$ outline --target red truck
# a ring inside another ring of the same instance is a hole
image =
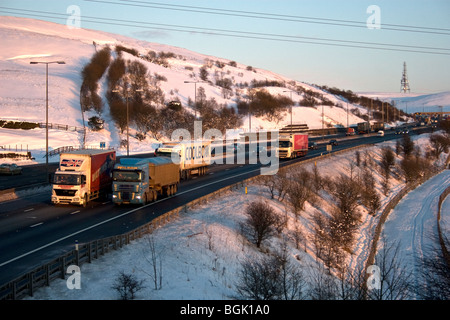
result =
[[[81,205],[85,207],[88,202],[97,198],[102,194],[105,194],[112,191],[112,172],[116,158],[116,154],[114,150],[106,150],[92,149],[90,150],[78,150],[60,154],[60,164],[54,175],[51,200],[53,204],[60,204],[60,203]]]
[[[287,135],[279,135],[279,142],[278,155],[280,159],[293,158],[306,155],[308,151],[308,134],[289,134]]]

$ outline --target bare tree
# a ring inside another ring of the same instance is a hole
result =
[[[415,290],[418,298],[429,300],[450,300],[450,266],[448,258],[441,248],[433,247],[424,249],[424,257],[419,261],[421,273],[418,280],[418,284]],[[447,238],[444,236],[443,242],[448,249],[450,244]],[[440,239],[434,239],[434,243],[438,243]]]
[[[279,201],[283,201],[286,195],[287,188],[288,184],[287,172],[286,169],[280,168],[282,169],[279,169],[277,174],[274,176],[275,182],[275,188],[278,194],[278,199]]]
[[[281,299],[288,300],[296,300],[303,299],[304,295],[304,290],[306,286],[306,281],[304,276],[300,268],[296,265],[291,262],[287,248],[287,243],[284,241],[280,250],[280,253],[275,256],[277,261],[278,266],[279,280],[281,287]]]
[[[267,202],[263,201],[256,201],[249,204],[245,211],[247,218],[245,222],[241,223],[240,227],[243,234],[259,248],[262,242],[272,236],[274,232],[276,232],[278,226],[281,222],[279,217],[274,210]]]
[[[317,268],[310,268],[309,281],[308,280],[309,286],[308,296],[313,300],[336,300],[338,297],[338,291],[339,289],[335,277],[328,271],[330,270],[325,269],[323,265],[318,264]]]
[[[362,171],[361,183],[360,181],[361,189],[360,191],[362,203],[365,205],[369,212],[369,214],[374,215],[381,205],[381,201],[379,196],[376,190],[376,184],[375,179],[372,172],[366,168]]]
[[[126,274],[122,271],[117,278],[113,284],[112,289],[116,290],[119,294],[122,300],[134,300],[136,293],[144,288],[143,284],[144,280],[138,281],[135,275]]]
[[[287,192],[289,203],[290,203],[294,213],[297,216],[304,208],[305,202],[311,200],[315,195],[313,191],[314,185],[314,181],[313,176],[309,172],[304,169],[301,169],[297,172],[291,174],[291,178],[289,181]]]
[[[275,195],[276,188],[277,182],[277,175],[261,175],[257,178],[259,182],[259,183],[264,186],[269,190],[271,197],[271,199],[274,199]]]
[[[263,300],[274,300],[279,299],[281,292],[281,288],[279,284],[279,273],[276,258],[269,256],[264,256],[263,258],[257,259],[247,259],[241,264],[241,268],[238,275],[238,281],[236,285],[236,290],[240,299]]]
[[[331,237],[335,243],[340,245],[342,247],[347,247],[352,244],[354,237],[354,233],[357,228],[357,223],[359,219],[359,214],[356,213],[356,208],[358,204],[358,200],[360,199],[360,186],[348,177],[343,175],[334,181],[334,191],[333,193],[337,201],[337,206],[332,215],[330,222]]]
[[[386,197],[388,193],[390,188],[389,187],[389,178],[391,173],[391,169],[392,167],[395,163],[395,157],[394,153],[390,147],[384,147],[382,150],[382,156],[380,164],[382,171],[384,179],[382,183],[383,191],[383,192]]]
[[[306,286],[306,281],[300,268],[290,261],[287,251],[287,246],[283,243],[280,254],[270,255],[266,255],[257,259],[248,259],[243,262],[238,276],[238,282],[236,285],[236,290],[239,294],[239,298],[259,300],[294,300],[303,299]]]
[[[412,281],[412,273],[408,270],[406,265],[403,260],[399,257],[399,243],[388,243],[385,237],[382,235],[382,248],[378,253],[375,259],[375,265],[378,271],[376,275],[377,279],[377,285],[371,286],[370,290],[368,290],[368,298],[374,300],[405,300],[411,298],[414,292],[414,287]]]
[[[150,234],[145,237],[145,242],[146,246],[145,246],[143,255],[145,260],[149,263],[150,267],[150,271],[142,270],[145,273],[150,277],[153,283],[155,291],[162,288],[163,269],[162,258],[162,254],[165,250],[162,248],[158,250],[157,245],[155,241],[155,237],[151,234]]]

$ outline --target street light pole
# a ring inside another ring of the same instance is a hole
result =
[[[292,124],[293,126],[292,117],[292,113],[293,109],[292,108],[292,104],[290,107],[290,120],[291,130],[291,135],[293,132]],[[290,98],[292,102],[292,91],[290,90],[286,90],[288,91],[282,91],[285,92],[290,92]]]
[[[126,113],[127,131],[127,158],[129,155],[129,90],[126,90],[126,95],[125,93],[126,101]],[[133,92],[142,92],[145,90],[141,89],[137,89]],[[117,89],[111,91],[114,92],[118,93],[121,92]]]
[[[201,83],[205,81],[184,81],[184,83],[194,83],[194,88],[195,92],[194,99],[194,104],[195,120],[197,117],[197,112],[196,108],[197,108],[196,102],[196,98],[197,94],[196,85],[197,83]]]
[[[65,64],[65,62],[63,61],[39,62],[41,61],[31,61],[30,64],[45,64],[46,66],[46,182],[49,183],[50,181],[49,176],[48,155],[48,65],[51,64]]]

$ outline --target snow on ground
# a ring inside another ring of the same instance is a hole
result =
[[[149,259],[148,239],[141,239],[122,249],[82,266],[82,290],[68,290],[64,280],[55,281],[50,287],[39,289],[33,299],[117,299],[111,287],[119,272],[133,273],[140,279],[145,279],[145,290],[139,292],[138,299],[222,299],[233,298],[236,275],[244,258],[263,254],[247,246],[237,231],[238,222],[244,220],[243,209],[250,201],[269,198],[267,190],[259,185],[251,184],[247,196],[240,190],[233,191],[189,212],[176,221],[157,230],[152,236],[163,261],[162,289],[154,291],[149,274]],[[149,50],[171,52],[183,58],[170,59],[170,68],[144,62],[150,71],[166,77],[169,81],[160,83],[168,101],[178,97],[185,106],[189,98],[194,96],[193,85],[184,83],[209,59],[215,61],[219,58],[204,55],[187,50],[133,39],[97,31],[80,29],[72,30],[61,25],[30,19],[6,17],[0,17],[0,36],[3,42],[0,57],[0,119],[12,119],[45,122],[45,65],[29,65],[32,60],[64,60],[66,65],[49,65],[49,122],[82,127],[82,118],[79,102],[82,68],[88,62],[98,46],[119,44],[134,48],[145,55]],[[0,145],[6,148],[31,151],[34,161],[18,161],[21,165],[45,162],[45,129],[17,130],[0,128]],[[373,217],[363,208],[359,208],[362,217],[357,240],[348,259],[349,265],[355,268],[367,258],[367,252],[378,216]],[[236,83],[266,80],[293,82],[272,72],[255,68],[251,71],[238,62],[235,68],[227,64],[223,69],[215,68],[210,72],[233,78]],[[104,130],[95,133],[88,131],[87,146],[99,147],[100,142],[106,142],[106,146],[116,148],[118,155],[126,154],[126,148],[119,148],[119,142],[126,136],[120,135],[112,122],[107,122]],[[302,82],[294,81],[306,89],[321,92],[328,99],[336,103],[340,102],[345,108],[324,106],[325,120],[332,125],[347,124],[346,102],[315,87]],[[318,165],[323,175],[332,176],[347,174],[354,155],[350,153],[338,155],[320,160]],[[310,128],[322,128],[322,107],[308,108],[294,106],[293,111],[293,123],[307,123]],[[81,144],[83,137],[81,133],[49,129],[49,144],[50,150],[63,146]],[[301,230],[307,235],[311,232],[309,216],[318,210],[326,214],[332,206],[325,197],[315,207],[308,203],[300,219]],[[306,245],[306,252],[291,245],[289,249],[292,257],[304,267],[314,264],[314,257],[310,245]],[[450,93],[443,93],[428,97],[427,103],[410,94],[408,108],[413,106],[413,99],[419,104],[429,106],[433,104],[448,105]],[[130,153],[153,152],[156,141],[151,139],[140,142],[130,137]],[[252,128],[279,128],[290,123],[290,115],[288,111],[278,125],[252,116]],[[207,98],[214,98],[220,103],[233,103],[233,99],[224,99],[217,87],[203,83]],[[387,198],[382,198],[382,206],[403,187],[402,181],[391,179],[391,192]],[[285,204],[271,199],[269,202],[277,212],[286,212]],[[375,161],[380,158],[380,150],[369,146],[364,152],[368,152]],[[288,95],[286,88],[270,87],[269,91],[274,94]],[[267,244],[265,250],[279,250],[278,239]],[[352,115],[348,118],[350,124],[358,123],[360,119]],[[419,136],[417,143],[426,143],[427,135]],[[289,233],[295,225],[291,213],[289,223]],[[248,118],[246,117],[241,129],[248,130]],[[292,98],[297,101],[303,98],[293,91]],[[380,175],[375,174],[380,192]],[[58,156],[50,158],[50,162],[58,162]],[[390,99],[396,95],[385,95],[383,99]],[[355,105],[349,105],[349,109],[360,107]],[[383,143],[393,147],[393,142]],[[311,169],[312,163],[304,165]],[[362,114],[368,111],[361,109]]]
[[[430,94],[416,93],[398,93],[376,92],[358,92],[359,95],[365,96],[383,101],[391,103],[393,100],[396,107],[408,113],[423,112],[438,112],[443,111],[450,112],[450,91]]]
[[[332,206],[328,198],[321,198],[314,206],[307,203],[297,223],[295,217],[286,204],[275,199],[271,200],[268,189],[258,183],[250,183],[246,195],[243,188],[226,193],[181,215],[177,220],[157,229],[152,235],[137,240],[119,250],[110,253],[81,267],[81,290],[68,290],[65,280],[55,280],[49,287],[39,288],[32,299],[83,300],[118,299],[117,293],[111,288],[120,272],[134,275],[139,280],[144,280],[145,288],[138,292],[137,299],[208,300],[220,300],[236,298],[235,288],[242,262],[247,258],[255,258],[269,252],[279,251],[281,237],[274,237],[263,245],[263,250],[259,251],[239,234],[239,223],[245,219],[244,208],[251,202],[257,200],[265,200],[280,214],[287,214],[288,218],[287,228],[283,232],[283,236],[288,239],[288,251],[292,260],[301,267],[306,277],[312,272],[316,263],[312,245],[307,239],[297,250],[291,235],[299,226],[305,240],[311,235],[311,215],[318,211],[327,214]],[[385,232],[391,237],[398,237],[405,241],[402,254],[411,254],[413,249],[422,250],[420,246],[411,242],[414,238],[425,234],[411,233],[419,228],[419,222],[426,222],[424,233],[431,223],[435,223],[435,198],[444,187],[450,185],[450,171],[447,171],[425,183],[404,200],[392,213],[385,228]],[[356,269],[365,263],[375,227],[382,209],[387,203],[404,185],[402,181],[390,178],[391,192],[386,198],[382,197],[382,207],[376,216],[369,215],[363,207],[358,208],[362,216],[356,241],[348,260],[349,267]],[[349,152],[319,159],[316,163],[322,176],[335,177],[341,174],[349,175],[349,165],[353,160],[354,152]],[[151,241],[155,244],[158,261],[162,262],[162,284],[160,289],[155,290],[152,278],[152,270],[150,245]],[[385,142],[376,146],[368,147],[358,150],[363,154],[369,154],[374,161],[378,161],[380,156],[379,146],[394,146],[394,142]],[[416,145],[426,146],[429,134],[414,137]],[[424,217],[414,223],[416,208],[422,208]],[[302,165],[309,170],[315,165],[313,161]],[[378,192],[381,177],[376,175]],[[415,199],[421,201],[411,203]]]
[[[408,266],[412,273],[412,279],[418,280],[423,273],[421,266],[421,261],[428,256],[426,254],[432,252],[432,248],[440,249],[439,245],[436,241],[437,231],[437,217],[439,197],[442,193],[450,184],[450,170],[444,170],[443,172],[427,181],[405,196],[402,200],[390,214],[384,226],[383,231],[385,235],[387,245],[394,244],[399,245],[400,261]],[[443,225],[447,225],[445,221],[448,217],[450,211],[448,205],[450,198],[447,196],[446,204],[442,207]],[[448,237],[447,229],[443,226],[442,231]]]

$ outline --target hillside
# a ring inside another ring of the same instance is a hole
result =
[[[148,68],[150,78],[156,75],[164,80],[159,84],[164,94],[164,103],[178,99],[186,109],[192,112],[187,102],[194,100],[194,84],[184,82],[198,80],[199,71],[202,66],[209,63],[208,76],[209,83],[198,83],[196,88],[203,87],[207,99],[214,98],[219,105],[225,105],[236,108],[237,96],[244,97],[249,89],[249,84],[265,82],[278,85],[263,87],[273,95],[291,97],[296,104],[293,108],[293,123],[305,123],[311,128],[322,128],[322,106],[319,98],[316,107],[302,107],[297,104],[305,97],[305,91],[314,92],[323,97],[330,105],[323,106],[325,126],[347,125],[347,110],[335,105],[346,106],[347,102],[342,98],[328,93],[314,86],[287,78],[271,72],[224,59],[200,54],[185,49],[147,42],[92,30],[72,30],[63,25],[31,19],[10,17],[0,17],[0,35],[2,39],[3,49],[0,53],[0,69],[2,73],[0,92],[0,119],[22,120],[40,122],[45,122],[45,65],[30,65],[30,61],[65,61],[65,65],[49,65],[49,122],[79,127],[83,127],[83,116],[85,121],[95,113],[86,112],[82,116],[80,106],[80,89],[82,82],[81,71],[96,51],[108,46],[113,50],[118,45],[138,51],[137,57],[124,51],[123,58],[142,62]],[[106,92],[105,75],[99,82],[98,93],[105,104],[102,116],[106,122],[103,131],[88,133],[87,144],[97,146],[100,141],[106,141],[107,146],[118,147],[121,139],[116,126],[109,117],[109,107],[105,98]],[[283,118],[277,123],[267,121],[263,118],[252,117],[251,122],[252,129],[276,129],[290,123],[290,113],[285,111]],[[173,57],[167,59],[165,66],[142,59],[149,51],[171,53]],[[220,87],[214,83],[220,78],[226,78],[232,81],[232,94],[225,98]],[[131,137],[131,150],[138,151],[140,148],[137,140]],[[60,147],[52,138],[54,131],[50,130],[50,149]],[[247,116],[243,116],[241,129],[248,130],[249,125]],[[350,113],[348,121],[352,124],[362,120]],[[5,137],[1,145],[15,144],[14,138],[10,139]],[[81,133],[68,139],[82,143]],[[363,115],[367,111],[357,105],[348,104],[350,109],[359,108]],[[147,148],[154,140],[148,138],[145,142]],[[40,145],[32,147],[38,149],[43,147],[44,141]],[[135,132],[132,124],[131,135]]]
[[[363,120],[368,114],[366,107],[351,102],[339,94],[332,94],[320,87],[281,76],[272,72],[225,59],[201,54],[181,48],[143,41],[98,31],[82,29],[70,29],[63,25],[32,19],[1,16],[0,21],[0,35],[2,39],[2,50],[0,54],[0,120],[45,122],[45,64],[30,65],[30,61],[65,61],[65,65],[49,64],[49,123],[75,126],[82,129],[90,117],[98,116],[104,120],[104,129],[96,132],[87,130],[86,143],[87,147],[98,147],[101,142],[105,142],[107,147],[114,147],[120,155],[126,150],[121,143],[126,137],[112,118],[107,98],[109,93],[106,72],[98,82],[97,92],[104,107],[100,114],[94,111],[81,112],[80,91],[83,82],[82,70],[88,64],[95,53],[107,47],[111,48],[111,62],[118,58],[116,47],[122,47],[132,50],[134,54],[122,51],[123,59],[140,62],[148,70],[147,81],[162,91],[162,101],[155,106],[161,109],[171,101],[178,100],[189,114],[194,114],[192,103],[195,99],[195,85],[191,82],[200,80],[200,70],[206,67],[208,82],[196,83],[197,93],[202,86],[205,99],[214,99],[217,105],[235,109],[240,101],[247,101],[250,90],[264,89],[274,97],[291,98],[295,104],[292,108],[292,122],[306,124],[312,129],[352,125]],[[21,130],[9,130],[0,128],[0,147],[31,150],[37,161],[41,161],[45,150],[45,129]],[[130,122],[130,153],[152,151],[156,143],[171,138],[164,132],[149,134],[141,142],[136,138],[136,123]],[[49,150],[68,145],[82,145],[84,137],[82,133],[49,129]],[[268,129],[278,129],[290,123],[291,119],[288,106],[277,121],[270,121],[264,116],[251,116],[251,130]],[[436,105],[448,106],[449,92],[426,96],[426,101],[411,94],[408,99],[415,99],[415,105],[429,106]],[[388,102],[392,99],[403,99],[401,95],[381,93],[362,93]],[[241,123],[234,132],[249,130],[249,115],[241,114]],[[164,61],[148,59],[150,54],[158,56],[167,55]],[[351,98],[359,97],[348,89],[334,92],[351,93]],[[226,94],[220,82],[230,84]],[[304,106],[304,100],[313,101],[313,106]],[[399,108],[404,109],[401,102],[396,104]]]

